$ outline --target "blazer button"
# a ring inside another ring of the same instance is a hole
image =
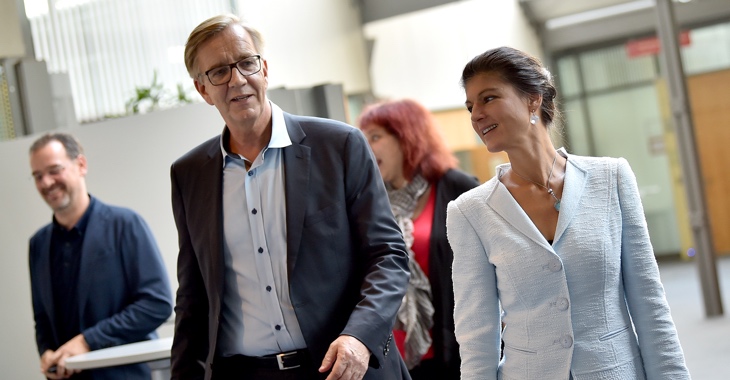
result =
[[[551,261],[548,266],[549,266],[549,269],[553,272],[557,272],[561,270],[562,268],[562,264],[558,259]]]
[[[558,309],[563,311],[568,309],[569,305],[569,300],[565,298],[560,298],[557,303],[557,305]]]
[[[563,337],[562,337],[560,341],[562,347],[565,348],[570,348],[573,344],[573,339],[571,336],[567,335]]]
[[[388,337],[385,345],[383,351],[383,355],[387,357],[388,354],[390,349],[389,350],[389,346],[393,336],[391,332]]]

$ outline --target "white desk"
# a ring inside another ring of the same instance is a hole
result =
[[[166,361],[166,364],[161,367],[149,363],[152,369],[165,371],[169,366],[169,360],[171,353],[172,337],[121,345],[109,348],[96,350],[91,352],[70,357],[66,361],[67,368],[84,370],[145,362]]]

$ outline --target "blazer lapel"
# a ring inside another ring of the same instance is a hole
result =
[[[93,264],[97,256],[105,251],[104,233],[106,222],[106,216],[102,211],[103,205],[100,201],[96,200],[96,204],[89,217],[83,239],[77,283],[77,293],[79,309],[79,318],[83,324],[83,317],[87,303],[88,292],[92,276],[87,274],[94,272]]]
[[[287,268],[289,280],[291,278],[296,262],[302,235],[307,199],[307,192],[309,188],[309,180],[311,147],[300,144],[306,136],[299,123],[290,114],[284,113],[286,125],[292,144],[283,149],[283,154],[285,173],[286,216],[287,234]]]
[[[38,281],[38,285],[41,290],[40,293],[43,302],[50,318],[55,318],[55,310],[53,298],[53,287],[51,281],[51,241],[53,228],[52,225],[47,228],[40,245],[39,250],[41,258],[40,265],[40,274],[37,279],[33,279],[34,281]],[[55,325],[51,324],[54,328],[54,337],[55,335]]]
[[[555,235],[554,242],[559,241],[577,212],[579,207],[581,198],[583,194],[586,182],[586,172],[575,164],[569,157],[562,147],[559,151],[561,155],[567,158],[566,170],[560,207],[560,213]]]
[[[208,150],[209,161],[204,162],[200,170],[201,176],[195,180],[200,184],[206,185],[197,188],[201,189],[196,196],[199,200],[196,204],[201,205],[194,217],[207,222],[208,226],[206,230],[208,236],[206,240],[209,244],[208,250],[211,260],[208,276],[209,279],[215,279],[216,292],[214,294],[221,295],[224,288],[224,277],[225,265],[223,257],[223,191],[222,187],[223,175],[223,157],[220,149],[219,140],[215,139]],[[219,302],[220,297],[214,301]],[[206,205],[213,205],[212,208]]]
[[[547,249],[552,251],[552,247],[548,243],[524,211],[504,185],[495,178],[495,186],[491,194],[488,198],[488,203],[491,208],[519,231],[539,245]],[[500,169],[498,168],[498,174]]]

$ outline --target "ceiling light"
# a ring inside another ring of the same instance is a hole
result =
[[[546,29],[551,30],[588,22],[610,17],[634,12],[651,8],[655,5],[655,0],[640,0],[583,12],[572,14],[547,20],[545,24]]]

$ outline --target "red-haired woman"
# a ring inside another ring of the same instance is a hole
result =
[[[466,191],[479,185],[477,179],[456,169],[457,161],[447,147],[432,115],[424,106],[412,100],[399,100],[380,103],[366,107],[359,119],[359,125],[369,141],[388,192],[393,212],[402,230],[411,259],[410,264],[411,276],[408,290],[398,314],[394,334],[395,341],[414,379],[459,379],[460,362],[458,345],[454,333],[454,300],[451,270],[453,254],[447,240],[445,225],[447,204]]]

